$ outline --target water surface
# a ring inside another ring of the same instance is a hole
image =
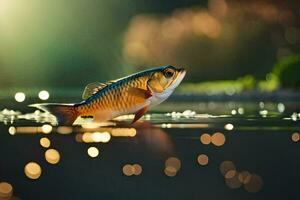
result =
[[[9,100],[2,104],[2,111],[0,115],[0,180],[10,183],[13,188],[14,199],[156,199],[286,199],[297,198],[300,174],[300,162],[298,158],[300,153],[299,138],[300,127],[299,118],[300,104],[296,102],[176,102],[169,101],[156,108],[142,118],[138,123],[131,125],[132,116],[124,116],[107,123],[99,124],[91,124],[88,119],[78,119],[74,127],[55,126],[52,116],[27,107],[25,103],[13,103]],[[41,174],[37,173],[36,177],[24,169],[29,162],[34,162],[41,167]]]

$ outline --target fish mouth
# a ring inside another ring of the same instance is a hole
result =
[[[186,70],[184,68],[180,68],[176,71],[178,71],[178,74],[176,78],[173,82],[169,88],[170,89],[175,89],[182,81],[186,74]]]

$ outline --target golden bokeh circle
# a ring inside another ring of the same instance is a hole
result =
[[[260,176],[256,174],[252,174],[251,178],[250,178],[249,182],[244,185],[245,190],[246,190],[251,193],[255,193],[260,191],[261,190],[263,185],[263,181],[261,177]]]
[[[10,126],[8,130],[9,134],[14,135],[17,133],[17,129],[13,126]]]
[[[240,182],[238,176],[239,178],[239,173],[237,173],[236,171],[234,172],[230,175],[234,175],[230,178],[225,178],[225,182],[228,187],[232,189],[236,189],[240,187],[241,187],[242,183]],[[230,173],[230,172],[229,170],[226,174]]]
[[[137,164],[133,164],[135,165],[132,165],[134,171],[134,175],[140,175],[142,173],[142,169],[141,165]]]
[[[127,164],[123,166],[122,170],[124,175],[128,176],[132,176],[135,172],[135,170],[133,166],[129,164]]]
[[[2,200],[8,199],[6,200],[10,199],[13,194],[13,188],[11,184],[6,182],[1,182],[0,185],[0,198],[1,200],[4,199]]]
[[[53,164],[57,164],[60,160],[60,155],[58,151],[54,149],[48,149],[45,153],[45,158],[48,163]]]
[[[240,182],[244,184],[246,184],[250,181],[251,177],[251,173],[247,171],[243,171],[239,173],[239,177],[238,177]]]
[[[75,136],[75,141],[78,142],[83,142],[83,134],[79,133],[78,132]]]
[[[41,128],[43,133],[47,134],[51,133],[53,128],[52,127],[52,126],[48,124],[44,124]]]
[[[253,174],[250,179],[249,182],[244,185],[245,190],[251,193],[255,193],[259,192],[262,188],[263,184],[263,180],[262,179],[259,175],[255,174]]]
[[[201,135],[200,138],[201,143],[207,145],[211,143],[211,136],[209,134],[205,133]]]
[[[236,168],[233,162],[228,160],[223,161],[220,165],[219,168],[219,169],[222,175],[225,176],[226,173],[231,170],[236,170]]]
[[[230,179],[234,177],[235,175],[236,177],[237,171],[232,169],[226,172],[224,177],[226,178],[224,179]]]
[[[199,156],[198,154],[197,160],[199,164],[203,166],[208,164],[209,160],[208,156],[204,154],[200,154]]]
[[[166,175],[170,177],[174,177],[177,173],[177,171],[175,167],[171,166],[166,166],[164,170],[165,175]]]
[[[25,165],[24,171],[26,176],[31,179],[38,179],[40,176],[42,172],[42,170],[39,164],[34,162],[29,162],[29,163]]]
[[[99,151],[98,148],[94,147],[89,147],[87,151],[89,156],[94,158],[98,156],[99,155]]]
[[[211,138],[212,142],[215,146],[220,146],[224,145],[226,138],[225,140],[225,136],[224,134],[220,132],[217,132],[213,134]]]
[[[166,167],[170,166],[176,169],[177,172],[181,167],[181,162],[178,158],[174,157],[170,157],[165,161],[165,165]]]
[[[40,145],[45,148],[46,148],[50,147],[51,143],[49,139],[45,137],[44,137],[40,139]]]
[[[300,134],[296,132],[292,134],[291,138],[293,142],[298,142],[300,139]]]

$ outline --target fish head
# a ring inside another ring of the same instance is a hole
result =
[[[162,93],[170,91],[172,91],[180,84],[184,77],[186,73],[186,71],[182,68],[176,68],[172,66],[165,66],[167,67],[163,67],[159,68],[151,74],[147,83],[148,86],[151,91],[155,93]]]

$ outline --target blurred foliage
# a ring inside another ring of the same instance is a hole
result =
[[[232,95],[240,93],[244,91],[250,90],[254,89],[256,85],[256,81],[254,77],[250,75],[246,75],[246,76],[240,78],[236,80],[211,81],[210,81],[199,83],[184,83],[179,86],[178,92],[182,94],[197,94],[214,95],[223,94]]]
[[[271,92],[276,90],[279,89],[279,84],[280,84],[277,76],[271,73],[269,73],[268,75],[267,73],[266,80],[263,80],[259,81],[257,85],[259,90],[265,92]]]
[[[86,0],[75,0],[71,3],[65,0],[42,1],[36,0],[19,1],[15,0],[0,0],[0,88],[28,87],[53,88],[73,87],[77,88],[96,81],[104,81],[121,77],[152,66],[171,65],[186,67],[187,71],[186,82],[197,82],[213,80],[222,80],[215,86],[221,90],[223,83],[228,85],[233,84],[236,91],[254,89],[258,87],[270,91],[277,87],[275,80],[255,81],[263,78],[269,72],[276,61],[287,56],[300,52],[300,27],[299,13],[300,1],[269,1],[253,0],[249,1],[227,0],[173,0],[170,4],[169,0],[153,1],[127,0],[120,1]],[[252,78],[246,78],[245,74],[251,74]],[[224,81],[233,79],[234,81]]]
[[[300,55],[295,55],[293,56],[287,57],[278,62],[274,67],[273,74],[279,78],[280,84],[282,88],[289,88],[300,89]]]
[[[128,29],[125,35],[123,54],[125,61],[132,65],[139,66],[160,65],[171,64],[185,67],[188,71],[186,80],[194,82],[213,80],[233,79],[248,74],[254,75],[258,79],[264,78],[265,74],[271,71],[272,67],[276,60],[299,51],[300,34],[298,10],[287,9],[287,7],[295,6],[295,8],[299,8],[299,3],[287,3],[283,6],[282,4],[266,1],[236,1],[210,0],[207,7],[193,7],[185,9],[178,9],[168,15],[163,15],[143,14],[135,16],[130,22]]]

